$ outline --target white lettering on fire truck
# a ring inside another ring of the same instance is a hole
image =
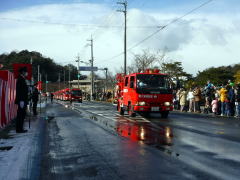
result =
[[[124,91],[125,93],[128,92],[128,89],[123,89],[123,93]]]
[[[139,98],[152,98],[156,99],[157,98],[156,94],[155,96],[151,95],[139,95]]]

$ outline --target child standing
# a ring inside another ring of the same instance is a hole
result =
[[[216,99],[212,100],[211,104],[212,106],[212,112],[215,114],[213,115],[217,115],[218,103],[218,98],[214,98]]]

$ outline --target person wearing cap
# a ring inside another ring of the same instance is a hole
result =
[[[26,83],[26,78],[28,74],[27,72],[27,68],[25,67],[19,69],[19,75],[16,84],[16,95],[15,104],[19,105],[18,106],[17,114],[16,125],[16,132],[19,133],[24,133],[28,131],[23,129],[24,120],[26,116],[26,111],[28,100],[28,87]]]

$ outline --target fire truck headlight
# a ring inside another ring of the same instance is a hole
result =
[[[164,106],[170,106],[172,104],[169,102],[164,102]]]
[[[146,102],[142,101],[144,102],[138,102],[138,105],[143,106],[147,105],[146,104]]]

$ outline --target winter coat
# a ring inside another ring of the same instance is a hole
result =
[[[235,90],[235,102],[240,102],[240,88],[239,88]]]
[[[232,103],[236,102],[235,101],[235,96],[234,89],[231,88],[228,92],[228,100]]]
[[[22,100],[26,105],[28,102],[28,86],[27,86],[25,78],[20,75],[17,80],[16,85],[16,95],[15,104],[19,104]]]
[[[179,93],[180,105],[182,106],[186,105],[186,100],[187,94],[185,90],[184,90]]]
[[[211,102],[212,107],[212,111],[215,112],[217,111],[218,105],[218,101],[219,100],[215,99]]]
[[[39,98],[38,95],[39,97],[39,92],[37,88],[35,87],[33,88],[32,101],[34,102],[38,102]]]
[[[220,98],[221,103],[222,102],[226,102],[227,100],[227,89],[223,88],[221,88],[219,92]]]
[[[200,88],[196,87],[198,88],[196,88],[193,90],[194,100],[196,101],[200,101],[201,99],[201,92]]]
[[[193,92],[194,91],[189,91],[187,95],[187,100],[191,100],[194,99]]]

